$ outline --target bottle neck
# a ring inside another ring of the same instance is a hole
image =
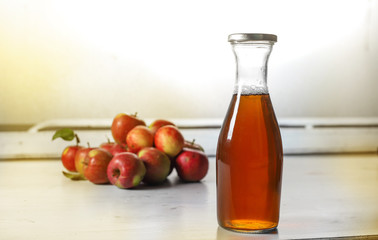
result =
[[[269,93],[267,85],[267,65],[270,54],[272,49],[273,43],[269,42],[254,42],[252,43],[233,43],[232,45],[236,60],[236,80],[235,85],[234,94],[249,95],[256,95],[267,94]]]

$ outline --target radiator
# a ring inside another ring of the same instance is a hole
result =
[[[378,118],[286,118],[284,119],[278,119],[282,137],[284,154],[326,154],[349,153],[377,153],[378,149]],[[112,119],[56,119],[39,123],[31,127],[25,131],[0,131],[0,159],[54,159],[59,158],[65,146],[76,143],[72,142],[66,142],[60,139],[53,141],[51,140],[54,133],[57,129],[68,127],[74,129],[81,139],[81,145],[85,145],[89,144],[94,147],[112,138],[110,130]],[[175,123],[180,128],[186,140],[191,140],[195,139],[196,143],[202,145],[209,156],[215,156],[217,141],[223,119],[166,119]],[[154,119],[145,119],[148,125]]]

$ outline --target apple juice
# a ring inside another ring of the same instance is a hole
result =
[[[280,202],[282,166],[283,158],[281,138],[279,129],[269,94],[245,94],[237,93],[233,96],[219,136],[216,158],[217,170],[217,213],[219,225],[227,229],[238,231],[252,231],[261,232],[274,229],[278,225]]]

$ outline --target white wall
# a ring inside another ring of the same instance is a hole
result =
[[[227,38],[228,34],[238,32],[262,32],[278,34],[278,40],[270,57],[268,81],[273,102],[278,117],[365,117],[378,116],[378,0],[286,1],[176,1],[172,0],[146,1],[86,1],[0,0],[0,124],[15,123],[33,123],[54,118],[106,118],[115,116],[119,112],[133,113],[138,112],[141,118],[223,118],[232,93],[235,65],[233,56]]]

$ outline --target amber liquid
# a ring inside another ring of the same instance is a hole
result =
[[[232,98],[228,111],[219,136],[216,160],[217,168],[217,204],[218,222],[221,227],[237,231],[247,231],[263,232],[275,229],[278,224],[280,203],[282,167],[282,143],[279,129],[269,95],[239,95],[235,94]]]

